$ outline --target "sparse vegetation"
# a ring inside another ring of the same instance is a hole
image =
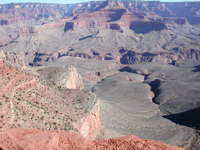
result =
[[[89,100],[89,98],[86,98],[88,91],[82,91],[67,89],[62,88],[61,86],[57,86],[53,80],[51,80],[51,74],[48,78],[52,81],[47,81],[43,79],[39,82],[35,81],[34,77],[30,76],[28,72],[25,73],[22,71],[12,68],[12,74],[6,73],[2,78],[0,86],[3,90],[12,80],[13,87],[9,88],[7,93],[2,94],[3,99],[4,100],[0,102],[0,106],[9,105],[11,100],[14,106],[13,111],[10,109],[6,115],[1,115],[1,118],[8,118],[5,116],[9,115],[8,116],[10,120],[14,117],[12,124],[9,128],[20,127],[30,127],[38,128],[44,130],[63,130],[68,131],[75,130],[71,122],[75,122],[80,116],[84,114],[86,110],[83,108],[84,100]],[[53,73],[57,73],[59,71],[54,68]],[[5,71],[10,69],[8,67]],[[11,92],[13,94],[11,97]]]

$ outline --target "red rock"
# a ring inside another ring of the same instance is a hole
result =
[[[97,136],[98,132],[99,134],[101,122],[100,119],[100,109],[99,104],[100,106],[100,101],[98,101],[96,105],[94,107],[92,111],[87,117],[84,123],[79,127],[79,131],[83,137],[88,139],[89,140],[94,140]]]
[[[4,67],[4,64],[1,58],[0,61],[0,68],[3,67]]]
[[[0,149],[5,150],[19,150],[23,149],[28,150],[48,150],[52,149],[59,150],[81,150],[85,149],[92,150],[104,150],[113,149],[124,150],[128,149],[135,150],[183,150],[183,148],[168,145],[161,142],[156,142],[158,141],[139,139],[138,137],[134,136],[129,136],[113,138],[107,140],[91,141],[82,137],[82,136],[76,133],[63,131],[57,131],[53,130],[49,131],[44,131],[36,129],[13,128],[6,131],[0,133]]]
[[[90,28],[99,27],[109,22],[113,22],[118,21],[118,24],[128,26],[134,21],[149,21],[145,15],[135,15],[133,14],[125,8],[119,6],[113,7],[115,8],[109,7],[110,5],[107,6],[107,7],[91,13],[86,13],[78,15],[71,20],[71,21],[66,23],[65,27],[65,31],[69,30],[67,29],[72,29],[72,30],[77,27],[82,28]],[[108,29],[112,29],[113,24],[104,26],[107,27]],[[116,25],[113,29],[115,29]],[[98,19],[98,20],[96,19],[97,17]],[[114,25],[116,24],[115,22]]]

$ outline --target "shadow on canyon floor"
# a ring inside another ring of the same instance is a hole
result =
[[[170,120],[175,123],[178,124],[194,128],[198,130],[200,130],[200,107],[195,109],[194,109],[184,112],[176,114],[175,114],[164,116],[163,117]]]
[[[192,71],[195,72],[199,72],[200,70],[200,65],[198,65],[193,68],[196,68]]]
[[[136,21],[132,23],[131,22],[130,29],[132,30],[136,33],[140,34],[141,33],[143,34],[148,33],[154,30],[155,31],[160,31],[164,29],[167,29],[166,25],[164,23],[160,22],[148,22]]]

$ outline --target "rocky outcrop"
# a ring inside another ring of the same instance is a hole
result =
[[[100,101],[95,95],[95,99],[97,99],[96,103],[91,111],[87,117],[84,121],[85,122],[81,122],[78,128],[79,128],[79,131],[83,137],[89,139],[89,140],[93,140],[98,136],[96,135],[101,134],[100,131],[101,126],[100,115]]]
[[[79,75],[74,67],[70,67],[68,70],[69,74],[68,75],[66,84],[66,88],[71,89],[79,89],[79,90],[84,88],[81,76],[80,77],[80,73]],[[59,80],[60,84],[61,83],[64,82]],[[62,77],[63,79],[63,74]]]
[[[76,71],[75,67],[69,67],[65,69],[62,68],[61,70],[53,68],[48,69],[53,72],[52,73],[57,75],[56,78],[61,83],[65,82],[64,85],[66,88],[66,83],[73,83],[68,85],[69,90],[62,90],[63,88],[59,85],[55,84],[57,88],[53,87],[48,81],[42,82],[39,77],[38,73],[25,70],[22,68],[17,69],[10,64],[4,63],[0,58],[0,90],[1,88],[0,95],[1,100],[0,107],[0,130],[4,131],[7,129],[15,127],[34,128],[39,128],[43,130],[58,129],[58,130],[73,131],[79,133],[88,139],[93,140],[99,134],[101,122],[99,116],[100,115],[99,108],[99,101],[98,97],[94,94],[79,90],[83,88],[82,80],[80,76]],[[1,52],[2,58],[7,57]],[[38,78],[35,77],[37,74]],[[43,70],[45,72],[49,71]],[[48,77],[52,76],[50,74]]]
[[[0,54],[0,58],[3,59],[5,58],[5,55],[3,51],[1,49]]]
[[[118,22],[118,24],[128,26],[134,21],[149,21],[149,19],[147,19],[146,15],[137,14],[133,14],[125,8],[117,5],[114,5],[113,2],[108,2],[106,6],[98,10],[91,13],[88,13],[80,14],[74,17],[71,21],[66,23],[65,26],[65,31],[68,31],[69,29],[82,28],[91,28],[100,27],[105,24],[109,22]],[[116,29],[116,23],[112,23],[114,24],[107,25],[105,26],[109,29]],[[98,18],[98,20],[95,19]],[[116,3],[115,1],[114,3]],[[103,3],[102,5],[104,5]]]
[[[20,36],[24,36],[33,35],[37,35],[38,33],[37,27],[32,26],[34,27],[29,27],[22,29],[19,33]]]
[[[5,62],[14,66],[18,68],[25,68],[25,65],[20,55],[12,53],[6,52],[5,55],[3,51],[0,51],[0,57],[3,61],[4,62]]]
[[[39,62],[48,62],[53,61],[61,57],[65,56],[78,57],[87,59],[100,60],[111,60],[115,58],[112,53],[106,53],[90,52],[84,53],[82,52],[78,53],[76,52],[72,49],[68,50],[63,50],[51,52],[33,52],[35,51],[29,52],[30,51],[23,53],[25,52],[21,52],[20,54],[22,58],[23,56],[26,65],[35,66],[39,65]],[[121,32],[123,31],[119,29],[118,31]]]
[[[200,22],[200,18],[199,20],[200,14],[199,15],[200,8],[199,10],[200,3],[198,2],[184,2],[182,3],[164,3],[166,8],[167,6],[167,8],[172,11],[175,16],[175,17],[182,18],[186,18],[189,22],[189,23],[193,25],[195,24],[199,24]]]
[[[200,52],[199,50],[189,49],[191,50],[187,50],[179,52],[167,52],[151,53],[147,52],[143,53],[139,53],[132,51],[127,51],[126,53],[122,54],[122,58],[120,60],[122,64],[131,64],[135,63],[150,62],[156,62],[160,61],[161,62],[170,63],[174,60],[183,59],[194,59],[198,60],[200,57]]]
[[[188,24],[188,22],[186,18],[172,18],[164,17],[160,17],[155,20],[157,21],[161,21],[165,23],[169,23],[174,24],[172,23],[183,25]]]
[[[26,20],[35,19],[36,21],[41,20],[49,20],[56,19],[62,16],[64,12],[58,10],[54,8],[49,5],[32,3],[23,3],[19,4],[11,3],[13,4],[0,5],[0,11],[1,9],[0,18],[0,25],[9,25],[18,23],[22,20]]]
[[[41,150],[52,149],[73,150],[77,149],[81,150],[86,149],[90,150],[111,149],[122,149],[149,150],[159,150],[163,149],[168,150],[183,150],[183,148],[176,147],[156,141],[140,139],[135,136],[129,136],[114,138],[106,140],[95,141],[91,141],[84,138],[80,135],[76,133],[63,131],[42,131],[37,129],[33,129],[15,128],[16,129],[11,129],[0,133],[0,149],[5,150],[13,150],[26,149],[35,150],[33,149]]]
[[[84,88],[81,75],[77,73],[76,68],[72,66],[68,66],[64,67],[50,68],[41,69],[41,71],[39,71],[42,77],[40,78],[44,78],[49,81],[47,82],[51,85],[55,85],[60,88],[67,89],[65,88],[70,89],[82,90]]]

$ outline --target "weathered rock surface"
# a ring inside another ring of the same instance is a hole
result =
[[[176,16],[170,9],[166,7],[165,3],[157,2],[127,2],[105,1],[103,2],[92,2],[81,4],[67,5],[63,5],[63,9],[70,8],[64,13],[68,13],[67,11],[72,11],[73,15],[52,21],[39,26],[29,26],[24,28],[20,27],[20,32],[16,33],[17,29],[12,32],[11,33],[9,28],[2,27],[2,31],[4,28],[9,31],[9,34],[3,31],[1,43],[2,49],[6,52],[11,52],[20,53],[24,60],[26,65],[37,65],[38,62],[45,61],[53,61],[63,56],[79,57],[87,59],[108,60],[116,60],[123,64],[129,64],[145,62],[155,62],[160,61],[170,63],[174,60],[183,59],[199,59],[200,56],[199,41],[200,30],[190,25],[186,18],[175,18]],[[194,8],[198,17],[198,9],[191,3],[180,3],[181,7]],[[56,5],[49,5],[41,4],[36,7],[39,9],[46,7],[54,10]],[[14,4],[9,7],[6,5],[2,10],[7,9],[11,10],[16,9]],[[19,4],[19,10],[25,8],[25,5]],[[36,8],[35,3],[31,7]],[[174,4],[171,2],[170,7]],[[48,8],[46,12],[48,14]],[[186,10],[190,12],[187,8]],[[61,7],[62,5],[57,6]]]
[[[137,79],[134,73],[122,72],[106,78],[97,84],[93,87],[93,91],[100,97],[101,101],[100,109],[101,111],[100,117],[106,128],[106,138],[109,138],[118,136],[131,135],[129,134],[135,135],[141,138],[151,139],[161,141],[172,145],[181,146],[188,148],[192,145],[196,138],[195,130],[188,127],[186,127],[176,124],[165,118],[163,118],[164,114],[160,111],[157,105],[152,102],[153,97],[154,99],[154,94],[151,90],[150,86],[142,81],[141,82],[133,82],[134,79]],[[127,76],[132,79],[127,81]]]
[[[0,127],[1,131],[5,131],[7,129],[16,127],[33,128],[37,128],[45,130],[57,129],[62,130],[69,131],[73,131],[82,134],[86,138],[90,140],[95,139],[98,134],[100,130],[101,124],[99,116],[99,101],[98,97],[94,94],[90,92],[86,92],[79,90],[72,90],[61,87],[56,88],[57,86],[50,85],[48,81],[43,80],[39,80],[36,76],[39,74],[31,70],[25,70],[21,67],[17,68],[13,67],[12,63],[8,63],[12,58],[16,58],[13,55],[12,54],[7,61],[6,56],[8,55],[3,56],[5,57],[4,62],[0,58],[0,88],[1,90],[0,95],[1,99],[0,106]],[[71,67],[71,71],[69,74],[68,82],[74,83],[68,85],[72,88],[81,88],[78,83],[78,81],[82,83],[81,78],[75,78],[80,75],[78,75],[74,67]],[[59,71],[55,69],[50,71]]]
[[[76,133],[63,131],[52,131],[54,130],[48,131],[42,131],[37,129],[33,129],[15,128],[16,129],[11,129],[0,133],[0,148],[3,150],[15,150],[24,149],[35,150],[33,149],[42,150],[50,149],[73,150],[77,149],[81,150],[86,149],[90,150],[111,149],[118,149],[122,150],[126,149],[141,150],[159,150],[163,149],[168,150],[183,150],[183,148],[176,147],[165,144],[157,141],[140,139],[135,136],[130,136],[108,139],[109,140],[91,141],[84,138],[80,135]]]
[[[199,38],[200,30],[190,25],[185,18],[176,18],[162,17],[150,11],[148,7],[151,3],[145,2],[146,3],[138,2],[145,6],[146,11],[143,12],[131,13],[122,2],[112,1],[106,1],[102,2],[95,2],[93,6],[90,10],[83,13],[77,12],[70,16],[47,23],[40,26],[28,27],[21,29],[17,36],[7,35],[9,39],[5,40],[2,36],[2,49],[6,52],[12,52],[19,53],[24,59],[26,65],[37,65],[38,62],[45,61],[53,61],[63,56],[79,57],[87,59],[106,60],[116,60],[123,64],[129,64],[145,62],[155,62],[160,61],[170,63],[174,60],[183,59],[199,59],[200,55],[199,42]],[[152,3],[152,4],[159,5],[160,10],[170,11],[161,3]]]
[[[94,12],[96,10],[106,7],[108,2],[102,1],[91,1],[91,2],[75,4],[52,4],[30,3],[14,3],[10,4],[0,5],[1,12],[0,16],[1,20],[1,25],[6,25],[16,23],[20,20],[22,20],[35,19],[36,21],[41,20],[49,20],[59,18],[62,16],[64,16],[72,14],[78,14]],[[145,1],[136,1],[138,2],[132,1],[120,1],[116,2],[114,1],[110,2],[112,7],[117,5],[118,6],[127,8],[130,12],[135,13],[141,12],[150,13],[154,13],[162,17],[180,17],[187,18],[191,24],[198,24],[199,22],[199,2],[193,2],[171,3],[167,3],[156,1],[149,1],[151,2]]]
[[[66,68],[66,64],[70,66],[74,66],[77,70],[77,71],[81,76],[83,80],[84,87],[86,90],[90,90],[94,85],[95,84],[105,78],[114,74],[118,73],[121,66],[116,60],[106,60],[108,61],[96,60],[87,59],[76,57],[75,58],[68,56],[64,56],[60,58],[53,61],[47,62],[38,62],[38,66],[32,67],[37,70],[41,69],[40,65],[41,66],[46,66],[46,68],[56,67],[58,66],[62,68]],[[143,80],[143,76],[137,75],[135,76],[137,77],[133,80],[137,79],[137,81],[139,81]]]
[[[60,88],[74,89],[81,90],[84,88],[81,75],[77,73],[76,68],[72,66],[66,66],[64,67],[56,67],[58,68],[52,67],[48,68],[40,69],[40,74],[42,77],[40,78],[42,78],[48,79],[49,85],[50,83],[59,87]]]

